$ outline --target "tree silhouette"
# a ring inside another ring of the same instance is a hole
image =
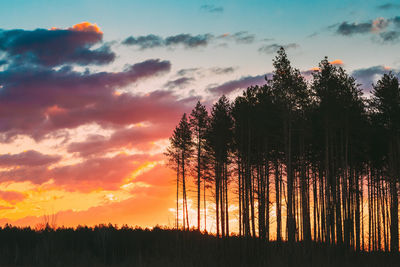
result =
[[[187,167],[193,151],[192,133],[190,127],[187,117],[185,112],[182,117],[178,125],[174,130],[173,134],[170,139],[170,145],[167,150],[167,154],[170,158],[170,162],[174,163],[176,167],[175,168],[177,172],[177,226],[178,224],[178,203],[179,199],[178,192],[179,178],[182,174],[182,187],[183,215],[182,219],[183,223],[183,229],[189,228],[188,209],[187,200],[186,179]]]
[[[229,156],[232,140],[232,128],[233,124],[230,112],[230,105],[228,99],[223,95],[214,105],[211,112],[210,122],[207,134],[207,144],[208,152],[211,157],[213,164],[215,190],[216,212],[216,221],[217,237],[220,233],[220,228],[222,236],[229,235],[228,199],[228,172]]]
[[[207,157],[205,148],[206,142],[206,136],[209,119],[208,117],[208,113],[205,107],[198,101],[195,107],[192,111],[190,115],[190,124],[194,139],[195,155],[195,170],[197,177],[196,183],[197,185],[197,227],[200,231],[200,223],[201,181],[203,178],[204,202],[204,228],[206,231],[206,196],[205,198],[206,190],[206,179]]]
[[[380,128],[386,150],[386,151],[383,161],[383,171],[390,188],[390,241],[390,249],[397,252],[399,249],[398,210],[398,185],[400,177],[400,104],[400,91],[398,79],[391,73],[383,75],[382,79],[378,81],[373,90],[373,95],[371,105],[375,110],[375,117],[378,118],[374,121],[379,125],[374,125]]]

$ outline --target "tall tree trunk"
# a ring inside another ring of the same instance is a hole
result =
[[[219,185],[219,173],[218,175],[219,170],[218,163],[215,163],[215,194],[216,212],[216,227],[217,237],[220,237],[220,231],[219,224],[220,220],[219,215],[219,190],[220,192]]]
[[[396,133],[393,134],[394,137],[390,145],[389,151],[389,157],[390,161],[389,166],[391,173],[390,181],[391,189],[390,187],[391,195],[391,224],[390,228],[391,236],[391,252],[399,252],[399,235],[398,212],[398,190],[397,185],[400,173],[398,172],[400,159],[399,150],[399,138],[396,138]]]
[[[176,192],[176,229],[179,229],[179,178],[180,166],[179,164],[180,162],[178,157],[177,164],[177,179],[176,181],[177,185]]]
[[[280,196],[280,178],[278,161],[279,160],[275,159],[275,193],[276,217],[277,223],[276,232],[277,230],[276,237],[278,242],[282,241],[281,240],[281,215]]]
[[[225,185],[225,205],[226,223],[226,234],[229,238],[229,206],[228,189],[228,178],[227,167],[227,163],[225,163],[224,166],[225,166],[224,170],[224,174],[225,178],[224,177]]]
[[[295,230],[296,224],[294,214],[293,188],[293,184],[292,161],[292,149],[291,116],[289,111],[289,117],[286,123],[286,128],[285,132],[286,136],[286,157],[287,179],[287,228],[288,242],[292,244],[295,240]]]
[[[198,138],[197,157],[197,228],[199,232],[200,230],[200,217],[201,219],[200,210],[200,201],[201,203],[200,197],[201,193],[200,189],[201,183],[201,148],[200,135],[198,134],[197,138]]]

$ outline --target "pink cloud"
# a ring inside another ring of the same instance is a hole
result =
[[[91,158],[80,163],[57,167],[50,169],[46,166],[27,166],[4,171],[0,171],[0,181],[13,181],[18,182],[25,181],[29,181],[35,184],[41,184],[52,179],[54,180],[54,186],[58,186],[70,191],[77,191],[88,192],[99,189],[110,190],[116,190],[121,186],[126,178],[129,178],[133,171],[145,163],[151,161],[159,161],[162,156],[158,155],[151,156],[143,154],[137,155],[132,155],[120,154],[110,158],[103,157]]]
[[[100,124],[129,124],[156,118],[162,120],[173,114],[181,113],[183,106],[192,99],[179,100],[172,92],[156,91],[146,95],[136,95],[128,93],[118,95],[114,94],[115,87],[123,87],[143,79],[153,77],[169,71],[171,65],[168,61],[148,60],[129,67],[121,72],[111,73],[105,72],[90,74],[74,72],[69,69],[54,70],[32,69],[13,69],[0,72],[0,83],[3,87],[0,93],[0,133],[5,134],[3,142],[19,134],[29,135],[38,140],[42,138],[48,133],[61,129],[78,127],[83,124],[96,122]]]
[[[79,142],[73,142],[68,145],[68,152],[72,153],[77,152],[83,157],[121,150],[122,148],[130,149],[135,148],[145,150],[151,149],[153,145],[153,142],[161,139],[168,138],[173,128],[173,123],[161,123],[147,126],[117,129],[109,138],[99,135],[90,135],[85,141]]]

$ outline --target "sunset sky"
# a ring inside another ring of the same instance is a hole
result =
[[[333,64],[341,65],[356,78],[367,95],[373,82],[389,69],[398,75],[400,68],[400,1],[254,1],[182,1],[83,0],[77,1],[17,0],[0,2],[0,224],[7,223],[36,226],[45,214],[57,214],[57,225],[73,226],[84,224],[112,223],[144,226],[173,225],[175,200],[174,172],[165,165],[164,151],[173,129],[184,112],[189,112],[199,99],[208,106],[224,93],[231,97],[250,85],[266,83],[264,77],[272,72],[272,60],[279,46],[285,48],[293,64],[309,77],[311,72],[326,55]]]

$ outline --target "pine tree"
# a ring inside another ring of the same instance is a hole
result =
[[[205,107],[198,101],[195,107],[192,111],[190,115],[190,124],[194,139],[195,158],[196,162],[194,166],[197,178],[196,182],[197,186],[197,227],[200,231],[200,220],[201,186],[201,181],[203,178],[204,188],[205,191],[206,179],[207,157],[205,148],[206,138],[207,129],[209,120],[207,111]],[[204,228],[206,231],[206,200],[204,196]]]

